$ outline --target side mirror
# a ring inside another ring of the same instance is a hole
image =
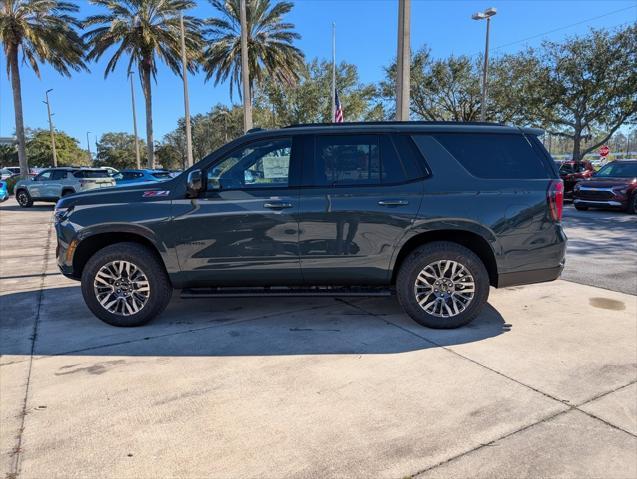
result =
[[[201,170],[197,169],[189,172],[187,179],[187,196],[191,198],[198,197],[203,188],[203,178]]]

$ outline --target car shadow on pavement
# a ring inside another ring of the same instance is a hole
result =
[[[33,204],[31,207],[27,208],[22,207],[17,204],[9,205],[2,205],[0,211],[22,211],[27,212],[31,210],[43,211],[44,210],[52,210],[56,207],[54,203],[46,203],[44,204]]]
[[[262,298],[202,299],[186,300],[175,297],[163,315],[145,326],[134,328],[116,328],[100,321],[85,307],[78,286],[43,290],[42,302],[37,306],[39,292],[19,292],[0,296],[0,355],[31,355],[34,318],[40,310],[33,355],[147,356],[246,356],[352,354],[391,354],[479,341],[500,335],[509,329],[500,313],[490,305],[468,326],[452,330],[432,330],[418,325],[402,312],[396,298]],[[12,362],[16,359],[3,358],[3,363]]]

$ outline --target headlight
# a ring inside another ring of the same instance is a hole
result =
[[[619,193],[623,195],[627,193],[628,189],[628,186],[615,186],[617,187],[612,187],[612,189],[615,193]]]

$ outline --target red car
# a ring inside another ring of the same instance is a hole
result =
[[[564,184],[564,194],[565,198],[571,198],[573,193],[573,188],[578,181],[589,178],[595,173],[595,171],[590,161],[582,161],[578,162],[574,161],[565,161],[559,165],[559,174]]]
[[[634,215],[637,211],[637,160],[622,160],[609,163],[588,179],[578,182],[573,189],[574,206],[578,210],[585,210],[592,207],[623,209]]]

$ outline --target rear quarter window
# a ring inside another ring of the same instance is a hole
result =
[[[549,178],[550,174],[541,153],[532,147],[528,140],[522,134],[486,134],[443,133],[432,135],[462,166],[474,176],[487,179],[542,179]]]

